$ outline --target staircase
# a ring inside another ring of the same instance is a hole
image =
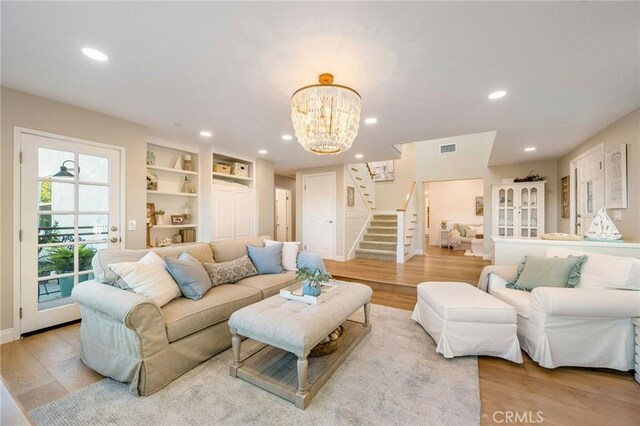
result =
[[[363,239],[356,250],[356,258],[396,261],[398,230],[397,215],[387,214],[374,214],[366,233],[364,234]]]

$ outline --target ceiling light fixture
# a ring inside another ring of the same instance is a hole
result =
[[[363,154],[356,154],[355,157],[357,159],[362,159],[364,157]]]
[[[502,97],[506,96],[507,92],[503,90],[499,90],[501,91],[496,91],[489,94],[488,97],[488,98],[493,100],[502,98]]]
[[[374,117],[369,117],[364,120],[365,124],[370,124],[368,125],[375,124],[376,124],[378,120]]]
[[[333,84],[333,75],[326,73],[319,75],[319,83],[298,89],[291,97],[291,113],[294,130],[298,141],[306,151],[319,155],[332,154],[338,154],[347,150],[351,147],[359,129],[362,102],[359,94],[353,89],[345,86]]]
[[[284,134],[283,136],[282,134],[282,139],[286,141],[289,141],[293,139],[293,136],[289,134]]]
[[[81,49],[82,53],[88,57],[97,61],[104,62],[108,61],[108,56],[104,53],[98,50],[92,48],[86,47],[85,47]]]
[[[200,134],[200,136],[209,138],[210,136],[211,138],[212,134],[210,131],[201,131]]]
[[[260,154],[267,154],[268,152],[267,150],[263,149],[262,149],[258,151]]]
[[[536,150],[536,148],[534,147],[528,147],[523,150],[526,152],[532,152]]]

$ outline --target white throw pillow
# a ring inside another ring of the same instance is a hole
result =
[[[551,247],[546,250],[545,257],[550,258],[554,257],[565,258],[570,255],[577,256],[587,255],[587,260],[582,269],[580,280],[576,288],[591,289],[615,289],[640,290],[640,260],[634,258],[619,256],[614,256],[555,247]]]
[[[477,234],[477,228],[473,227],[471,227],[467,230],[466,237],[471,238],[476,238]]]
[[[265,247],[271,246],[277,244],[283,244],[282,253],[282,258],[281,262],[282,266],[285,271],[297,271],[297,254],[298,256],[300,242],[279,242],[272,240],[264,239]]]
[[[149,298],[160,307],[164,306],[173,299],[182,296],[178,286],[166,269],[165,263],[160,256],[153,252],[149,252],[141,259],[137,262],[125,262],[109,265],[109,268],[124,281],[136,293]]]

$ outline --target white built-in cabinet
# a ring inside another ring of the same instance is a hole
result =
[[[238,176],[212,171],[211,236],[212,241],[226,240],[240,238],[252,237],[256,235],[255,192],[254,177],[255,163],[251,160],[222,154],[212,153],[212,164],[231,164],[235,162],[247,164],[249,176]]]
[[[545,193],[545,182],[524,182],[520,183],[513,183],[493,185],[492,190],[492,235],[503,237],[539,237],[544,233]]]

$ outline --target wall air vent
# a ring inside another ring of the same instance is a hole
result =
[[[445,144],[439,145],[441,155],[442,154],[446,154],[453,153],[457,151],[457,147],[455,143],[451,143],[453,144]]]

